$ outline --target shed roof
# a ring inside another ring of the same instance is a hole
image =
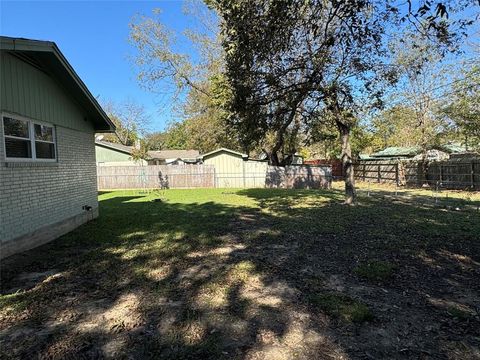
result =
[[[61,83],[64,88],[78,103],[87,113],[87,120],[91,121],[94,125],[95,130],[106,132],[114,131],[115,127],[102,108],[64,56],[54,42],[10,37],[0,36],[0,49],[9,53],[28,63],[51,76]]]
[[[229,153],[233,155],[240,156],[243,158],[248,158],[248,155],[243,153],[238,152],[227,148],[221,148],[217,149],[202,155],[202,159],[209,157],[218,153],[225,152]]]
[[[374,153],[369,156],[373,157],[409,157],[414,156],[418,154],[422,151],[421,147],[417,146],[413,146],[409,147],[388,147],[378,152]]]
[[[419,146],[412,146],[410,147],[388,147],[378,152],[372,154],[369,156],[375,158],[382,157],[412,157],[422,153],[422,148]],[[428,150],[439,150],[450,154],[455,153],[460,153],[465,151],[464,147],[460,145],[456,144],[444,144],[440,145],[428,146]]]
[[[193,159],[199,157],[200,154],[198,150],[161,150],[159,151],[149,151],[148,154],[149,155],[151,159]]]

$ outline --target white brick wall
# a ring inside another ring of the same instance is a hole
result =
[[[29,233],[47,225],[53,224],[58,222],[83,213],[82,206],[89,205],[94,209],[98,208],[97,194],[94,132],[84,132],[56,126],[58,163],[53,164],[31,163],[5,164],[2,125],[0,120],[0,239],[2,243]]]

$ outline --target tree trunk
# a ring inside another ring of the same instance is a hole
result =
[[[295,118],[297,110],[297,106],[295,106],[291,112],[288,119],[276,132],[276,137],[275,142],[273,146],[267,154],[269,159],[269,164],[276,166],[285,166],[284,156],[281,161],[278,154],[284,145],[285,141],[285,133],[292,122]]]
[[[336,122],[340,135],[342,148],[341,157],[344,177],[345,185],[345,204],[350,205],[354,205],[356,201],[356,194],[353,162],[350,141],[350,126],[346,125],[340,121],[337,120]]]

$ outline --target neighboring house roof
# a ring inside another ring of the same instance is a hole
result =
[[[193,159],[198,158],[200,154],[198,150],[162,150],[158,151],[149,151],[148,154],[151,159]]]
[[[409,147],[388,147],[378,152],[371,154],[369,157],[377,158],[382,157],[412,157],[418,155],[422,153],[422,148],[419,146],[413,146]],[[465,151],[464,147],[457,144],[446,144],[442,145],[434,146],[429,146],[427,150],[437,150],[445,152],[449,154],[456,153],[460,153]],[[362,153],[362,157],[365,158],[364,156]]]
[[[156,160],[154,159],[161,160],[169,159],[178,160],[185,160],[196,159],[199,155],[199,150],[162,150],[160,151],[148,151],[149,159]],[[109,142],[101,140],[95,140],[95,144],[102,147],[109,148],[109,149],[131,155],[134,149],[134,146],[127,146],[122,144]]]
[[[225,148],[220,148],[202,155],[202,159],[208,157],[209,157],[218,153],[225,152],[235,155],[240,156],[243,158],[248,159],[248,155]]]
[[[388,147],[378,152],[371,154],[370,157],[409,157],[414,156],[418,154],[422,151],[421,147],[417,146],[413,146],[411,147]]]
[[[127,146],[122,144],[107,142],[108,141],[95,140],[95,144],[104,147],[127,154],[132,154],[133,147],[131,146]]]
[[[465,147],[458,144],[445,144],[437,147],[438,149],[446,152],[450,154],[462,153],[466,152]]]
[[[51,76],[61,83],[63,87],[87,113],[87,120],[91,121],[94,125],[95,130],[106,132],[114,131],[115,126],[98,103],[97,101],[77,74],[54,42],[10,37],[0,36],[0,49],[8,52]]]
[[[371,155],[365,154],[359,154],[359,160],[365,160],[374,159]]]

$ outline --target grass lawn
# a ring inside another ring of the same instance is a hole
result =
[[[155,192],[121,191],[100,194],[100,217],[55,241],[33,250],[3,260],[0,302],[0,347],[3,358],[21,358],[206,359],[284,359],[297,358],[320,359],[480,359],[480,212],[469,208],[458,211],[453,208],[433,207],[407,201],[403,198],[389,199],[361,196],[357,207],[341,206],[342,194],[339,190],[198,189]],[[452,193],[451,198],[464,202],[465,195]],[[416,193],[415,200],[428,199],[429,194]],[[474,194],[468,201],[480,201]]]

